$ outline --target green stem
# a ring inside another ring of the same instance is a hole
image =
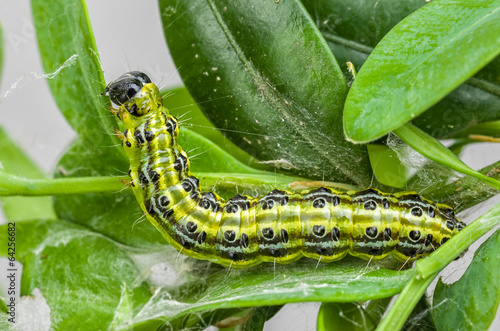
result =
[[[420,279],[416,276],[409,282],[403,290],[386,316],[377,327],[376,331],[395,330],[400,330],[426,290],[433,280],[438,275],[438,271],[427,278]]]
[[[500,216],[500,203],[466,227],[427,258],[416,261],[417,273],[409,283],[405,287],[394,304],[389,311],[387,315],[378,326],[376,330],[400,330],[423,294],[436,276],[443,269],[471,244],[498,224]]]
[[[454,236],[439,249],[434,252],[427,258],[416,261],[417,277],[425,279],[443,268],[449,263],[455,259],[459,254],[465,250],[474,242],[500,223],[500,204],[497,205],[467,226],[455,236]]]
[[[43,196],[101,192],[116,192],[121,191],[124,187],[123,183],[128,181],[129,177],[125,176],[113,177],[92,177],[70,178],[44,179],[28,179],[19,177],[0,171],[0,196]],[[252,189],[264,185],[286,188],[290,182],[305,180],[302,178],[276,174],[265,175],[259,174],[233,173],[229,174],[221,173],[196,173],[202,184],[202,188],[206,189],[213,188],[234,188],[235,186],[242,189]]]
[[[123,184],[120,180],[128,177],[93,177],[71,178],[43,179],[28,179],[19,177],[0,171],[0,196],[41,196],[60,195],[81,193],[100,192],[116,192],[123,189]]]

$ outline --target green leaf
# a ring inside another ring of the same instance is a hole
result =
[[[407,124],[400,127],[394,131],[395,134],[413,148],[426,157],[438,163],[446,166],[457,171],[477,178],[497,189],[500,189],[500,181],[484,175],[479,172],[472,169],[464,163],[452,152],[435,139],[411,124]]]
[[[470,127],[452,136],[451,138],[457,139],[459,138],[472,139],[471,136],[482,136],[494,138],[500,138],[500,121],[493,121],[495,122],[490,122],[478,124]]]
[[[45,175],[8,136],[6,132],[0,127],[0,172],[5,172],[14,175],[18,175],[34,179],[43,179],[47,177]],[[49,197],[20,197],[1,197],[2,207],[6,217],[10,221],[15,222],[29,220],[36,218],[54,219],[56,217]]]
[[[105,85],[92,30],[90,24],[85,2],[80,0],[72,0],[68,2],[32,0],[32,7],[38,42],[45,71],[55,73],[48,76],[48,82],[58,106],[70,124],[79,135],[79,139],[62,158],[58,165],[55,177],[72,177],[125,175],[128,169],[128,164],[118,140],[113,135],[113,128],[117,126],[115,116],[105,108],[109,102],[106,97],[101,96]],[[107,217],[111,212],[114,217],[123,217],[120,206],[127,203],[136,203],[131,196],[126,194],[117,200],[116,194],[92,193],[83,195],[59,196],[54,199],[55,210],[59,218],[75,221],[72,215],[79,219],[79,223],[106,224]],[[135,241],[136,236],[131,236],[132,228],[116,226],[111,221],[105,228],[114,226],[116,231]],[[150,241],[157,242],[162,238],[152,233]],[[138,228],[141,233],[148,232],[142,224]],[[135,208],[135,214],[139,219],[141,215]],[[127,220],[133,214],[127,214]]]
[[[201,2],[162,0],[159,4],[165,35],[172,55],[187,88],[207,117],[237,145],[263,161],[286,162],[293,173],[311,178],[353,182],[366,186],[371,182],[371,175],[365,146],[355,146],[346,142],[341,127],[342,109],[347,88],[339,67],[324,40],[298,0],[276,2],[260,0],[231,1],[223,0]]]
[[[311,15],[341,66],[346,71],[345,62],[350,61],[359,70],[376,45],[396,24],[414,11],[428,2],[420,0],[382,0],[378,1],[356,0],[345,1],[341,0],[303,0],[304,5]],[[473,77],[453,91],[435,105],[413,120],[413,124],[434,137],[442,138],[476,123],[495,120],[500,118],[500,57],[497,57]]]
[[[436,325],[439,330],[487,330],[495,318],[500,302],[500,232],[498,229],[475,253],[471,264],[463,276],[456,282],[450,285],[444,284],[441,279],[437,284],[433,297],[434,307],[432,311]]]
[[[368,142],[384,135],[412,119],[437,102],[468,78],[474,74],[500,53],[500,0],[477,0],[472,7],[467,3],[450,0],[442,0],[429,3],[398,24],[377,46],[364,65],[353,84],[346,101],[344,121],[344,127],[348,138],[358,142]]]
[[[397,153],[385,145],[369,144],[367,146],[370,158],[370,162],[377,181],[385,185],[400,188],[404,188],[408,177],[406,166],[399,160]]]
[[[105,86],[104,78],[99,61],[98,53],[89,19],[85,1],[81,0],[71,0],[62,2],[55,0],[32,0],[32,8],[38,42],[43,66],[47,76],[49,85],[59,108],[75,131],[96,145],[102,146],[107,145],[109,154],[117,151],[110,147],[118,143],[110,133],[116,125],[115,117],[105,108],[108,102],[106,97],[101,96]]]
[[[123,322],[139,312],[139,308],[152,296],[148,288],[140,279],[141,273],[126,251],[121,246],[102,236],[70,223],[59,221],[41,221],[28,224],[17,224],[16,257],[24,265],[21,286],[22,295],[31,295],[37,287],[50,307],[51,328],[62,330],[79,329],[100,330],[105,329],[114,319]],[[5,225],[0,230],[6,232]]]
[[[264,305],[281,305],[286,303],[318,301],[329,302],[340,302],[363,301],[391,296],[399,292],[414,274],[414,269],[400,271],[385,269],[378,263],[372,263],[367,266],[366,261],[353,258],[347,258],[339,262],[328,264],[320,264],[316,261],[304,259],[286,266],[266,264],[243,270],[229,270],[220,267],[218,272],[210,277],[210,285],[206,290],[196,289],[196,300],[189,301],[172,299],[172,295],[166,288],[155,294],[145,307],[146,314],[132,318],[134,324],[153,318],[164,318],[167,322],[180,318],[186,314],[215,309],[259,306]],[[198,260],[191,270],[207,270],[207,263]]]

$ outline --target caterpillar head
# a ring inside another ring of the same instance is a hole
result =
[[[144,115],[162,105],[162,99],[158,88],[154,85],[146,74],[138,71],[132,71],[124,74],[114,81],[109,84],[106,88],[104,94],[109,96],[114,105],[119,107],[118,111],[119,117],[123,120],[130,115],[137,117]]]

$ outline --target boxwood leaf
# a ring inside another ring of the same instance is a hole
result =
[[[472,7],[467,3],[450,0],[432,2],[416,11],[391,30],[377,46],[363,66],[353,84],[346,101],[344,121],[345,132],[350,139],[359,142],[367,142],[382,136],[414,118],[437,102],[468,78],[477,72],[500,53],[500,0],[477,0]]]
[[[291,164],[290,171],[296,174],[312,178],[354,182],[366,187],[371,182],[371,173],[365,147],[346,143],[341,127],[342,109],[347,88],[339,66],[313,22],[298,0],[276,2],[260,0],[231,1],[227,0],[193,1],[160,0],[160,10],[167,42],[171,53],[187,88],[202,110],[217,128],[221,128],[234,143],[263,161],[283,160]]]

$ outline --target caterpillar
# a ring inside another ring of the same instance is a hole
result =
[[[446,205],[433,203],[414,192],[387,194],[373,188],[360,191],[341,192],[325,187],[295,193],[276,189],[266,195],[254,198],[240,194],[226,201],[213,192],[201,192],[199,180],[190,173],[190,159],[178,144],[179,127],[177,121],[164,106],[159,90],[143,72],[133,71],[121,76],[107,86],[104,94],[108,95],[113,104],[112,110],[123,123],[125,129],[120,137],[130,164],[130,185],[146,217],[161,233],[168,243],[186,255],[237,268],[249,267],[265,262],[289,263],[304,256],[327,262],[340,260],[348,254],[367,259],[382,259],[390,255],[401,261],[410,261],[426,256],[464,228],[465,224],[456,218],[454,210]]]

